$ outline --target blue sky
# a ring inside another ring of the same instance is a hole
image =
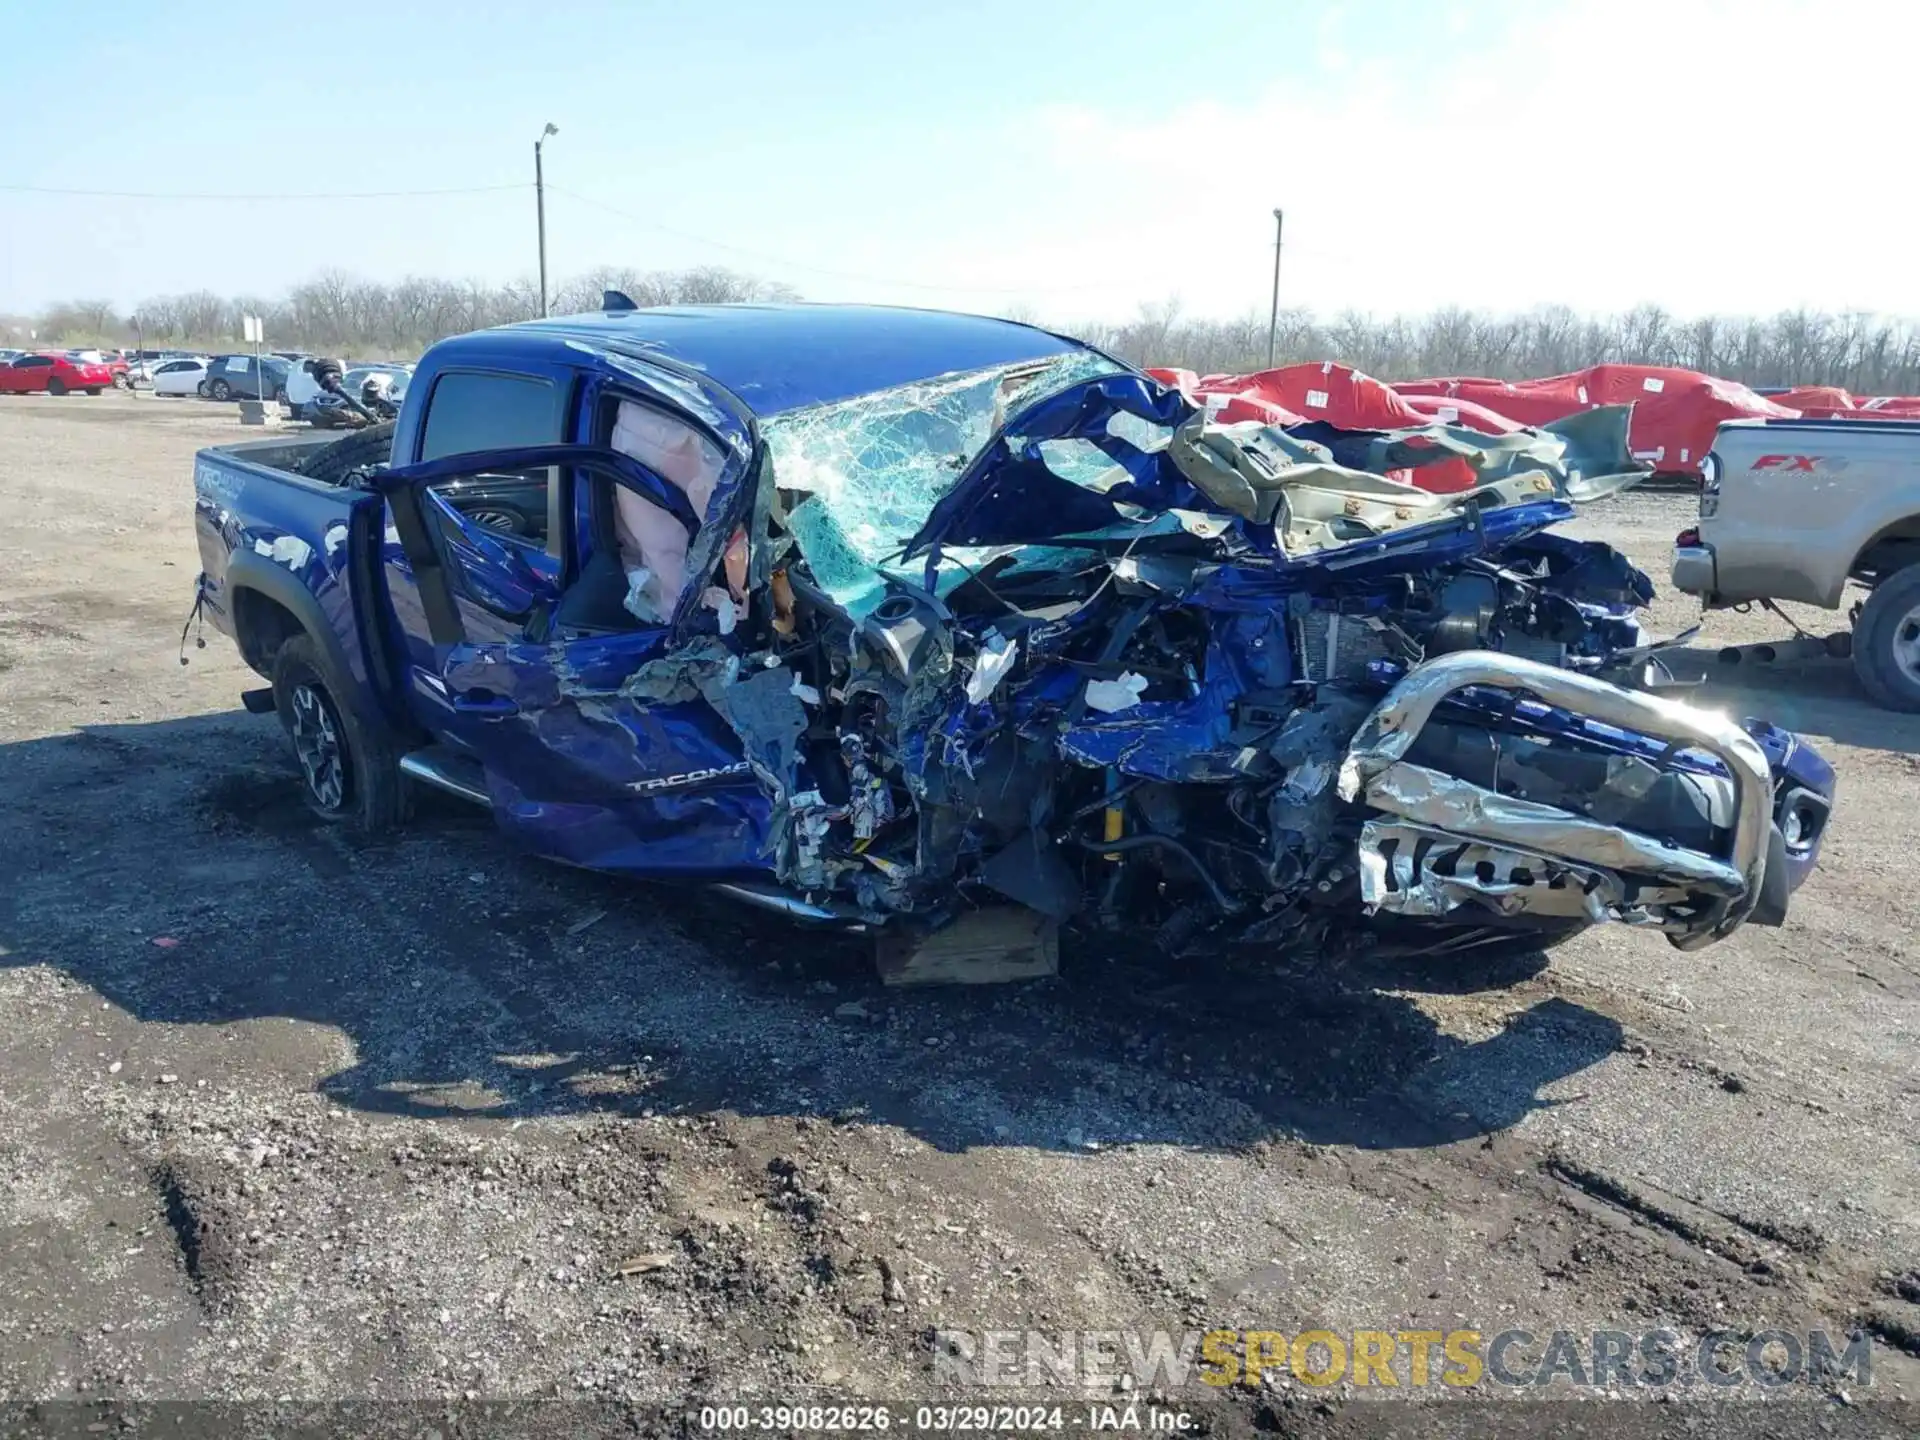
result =
[[[548,120],[549,260],[556,278],[607,263],[650,269],[716,263],[786,281],[807,296],[1026,311],[1063,324],[1175,299],[1191,314],[1231,315],[1266,305],[1273,206],[1288,210],[1284,298],[1325,312],[1423,310],[1452,302],[1506,309],[1558,301],[1596,310],[1652,301],[1680,312],[1763,312],[1798,303],[1920,314],[1920,266],[1910,260],[1916,204],[1902,175],[1920,7],[1765,0],[1405,0],[1176,4],[1050,0],[943,7],[887,0],[824,4],[488,3],[155,5],[94,0],[86,7],[9,5],[0,40],[0,312],[91,294],[121,302],[190,289],[272,294],[329,266],[383,280],[424,273],[495,281],[534,272],[531,142]],[[178,194],[361,192],[516,185],[489,193],[366,200],[207,201],[29,194],[7,186]]]

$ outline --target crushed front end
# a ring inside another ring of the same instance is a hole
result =
[[[934,921],[1008,901],[1059,921],[1151,932],[1173,953],[1233,941],[1292,948],[1374,931],[1448,950],[1528,931],[1545,942],[1607,920],[1659,929],[1684,949],[1720,940],[1745,921],[1780,924],[1789,893],[1812,868],[1833,798],[1833,772],[1808,745],[1761,722],[1738,723],[1642,690],[1652,650],[1635,614],[1653,595],[1648,579],[1608,547],[1548,532],[1582,499],[1631,481],[1624,409],[1496,442],[1444,427],[1390,435],[1301,435],[1258,426],[1218,426],[1184,397],[1107,365],[966,375],[768,427],[768,481],[752,518],[751,653],[710,652],[725,673],[701,686],[738,732],[775,808],[768,867],[786,890],[850,917]],[[1406,473],[1436,459],[1472,465],[1477,483],[1462,494],[1427,494]]]

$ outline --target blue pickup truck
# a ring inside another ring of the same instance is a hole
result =
[[[640,310],[611,292],[602,311],[452,337],[426,353],[395,421],[331,441],[304,436],[209,448],[195,462],[200,608],[269,684],[242,699],[286,726],[315,812],[369,830],[400,824],[421,784],[485,805],[508,836],[537,855],[636,877],[698,881],[799,918],[928,927],[995,905],[1057,924],[1152,931],[1176,955],[1236,944],[1321,948],[1354,936],[1437,955],[1555,942],[1603,920],[1640,924],[1694,949],[1748,921],[1777,924],[1814,862],[1833,799],[1833,771],[1808,744],[1762,721],[1733,722],[1658,693],[1659,655],[1637,619],[1653,588],[1617,551],[1555,532],[1578,504],[1635,480],[1624,407],[1504,438],[1436,426],[1396,434],[1224,423],[1203,403],[1073,339],[1004,320],[873,307],[757,306]],[[1420,489],[1420,466],[1466,457],[1478,483],[1458,495]]]

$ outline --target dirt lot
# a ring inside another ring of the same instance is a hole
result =
[[[224,407],[114,396],[0,400],[0,1399],[615,1396],[637,1400],[928,1396],[935,1330],[1446,1329],[1870,1330],[1875,1396],[1920,1395],[1920,1089],[1914,881],[1920,845],[1920,723],[1866,706],[1842,664],[1785,670],[1756,692],[1711,697],[1813,734],[1841,769],[1841,805],[1820,866],[1782,930],[1752,928],[1697,956],[1618,928],[1506,969],[1173,970],[1142,957],[1071,951],[1058,980],[988,993],[883,992],[859,943],[791,931],[688,893],[626,885],[516,857],[480,817],[436,804],[400,839],[360,846],[306,818],[277,723],[237,708],[250,675],[221,636],[175,657],[198,563],[190,523],[191,452],[244,434]],[[1690,499],[1640,495],[1604,505],[1581,528],[1620,544],[1658,576]],[[1272,1428],[1352,1419],[1370,1396],[1279,1380],[1235,1392],[1232,1414]],[[1825,1384],[1788,1386],[1783,1435],[1863,1417]],[[1711,620],[1714,639],[1771,637],[1778,622],[1732,615]],[[1677,630],[1688,606],[1664,596],[1655,618]]]

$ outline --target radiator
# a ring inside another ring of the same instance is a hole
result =
[[[1310,610],[1300,619],[1297,636],[1300,678],[1315,683],[1365,681],[1367,664],[1376,660],[1408,661],[1409,657],[1392,634],[1370,622],[1369,617],[1340,614],[1324,610]],[[1559,668],[1565,665],[1567,650],[1564,644],[1517,633],[1508,633],[1495,648],[1501,653]]]

